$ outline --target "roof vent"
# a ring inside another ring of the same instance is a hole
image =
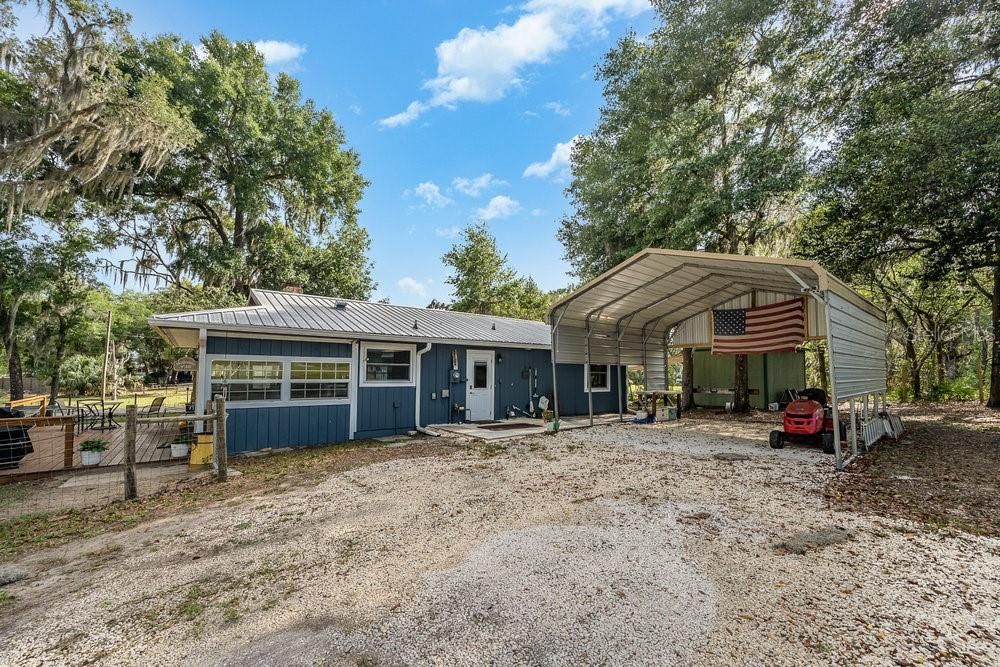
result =
[[[494,322],[491,327],[491,329],[495,331],[496,330],[496,326]]]
[[[337,300],[335,303],[335,309],[342,310],[346,310],[348,306],[347,302],[342,300]]]
[[[414,330],[418,329],[418,321],[415,319],[412,327]]]

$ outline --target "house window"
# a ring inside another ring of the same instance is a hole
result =
[[[412,348],[366,347],[364,350],[365,374],[364,378],[366,383],[375,384],[412,384],[412,360],[413,352]]]
[[[290,362],[290,400],[331,398],[336,399],[349,399],[350,362]]]
[[[610,390],[610,365],[591,365],[585,377],[585,390],[592,388],[593,392],[606,392]]]
[[[283,375],[283,363],[274,361],[236,360],[213,360],[211,366],[211,392],[213,396],[221,394],[229,401],[280,401]]]

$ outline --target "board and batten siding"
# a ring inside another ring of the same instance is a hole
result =
[[[231,402],[227,407],[227,450],[233,453],[249,452],[267,448],[306,446],[343,442],[349,440],[350,406],[346,404],[326,405],[237,408]]]
[[[233,453],[251,452],[266,448],[306,446],[348,441],[350,437],[350,405],[345,403],[325,405],[299,405],[284,403],[272,406],[242,407],[238,401],[227,403],[227,450]],[[272,357],[277,360],[288,357],[325,359],[352,357],[352,346],[348,343],[309,340],[254,338],[218,335],[208,335],[206,342],[206,353],[211,357],[246,356]],[[203,386],[211,386],[207,377]]]
[[[352,346],[347,343],[306,340],[256,338],[209,335],[207,341],[207,355],[247,355],[289,357],[347,358],[352,356]]]

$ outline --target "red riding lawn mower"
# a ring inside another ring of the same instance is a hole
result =
[[[821,388],[809,388],[799,392],[794,392],[794,400],[788,404],[784,411],[783,430],[775,430],[770,433],[770,446],[775,449],[783,448],[787,441],[822,445],[824,453],[835,454],[833,416],[833,408],[828,403],[827,393]],[[846,441],[846,425],[841,421],[840,426],[841,443]]]

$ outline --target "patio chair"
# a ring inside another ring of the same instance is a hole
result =
[[[139,416],[147,417],[158,416],[164,414],[165,410],[164,404],[165,400],[165,396],[156,396],[149,405],[143,408],[138,411]]]

